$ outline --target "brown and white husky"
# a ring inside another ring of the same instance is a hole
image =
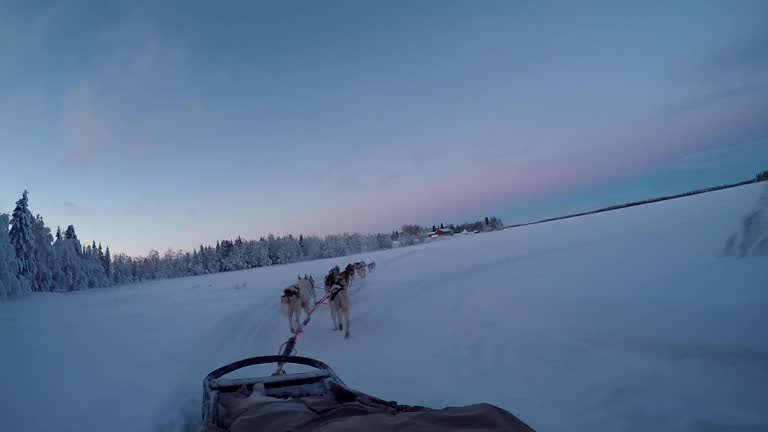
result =
[[[304,278],[299,277],[298,282],[284,289],[281,298],[281,310],[284,315],[288,317],[291,332],[301,331],[301,310],[303,309],[305,313],[305,320],[308,320],[310,311],[316,300],[314,285],[314,279],[305,275]]]
[[[325,292],[328,298],[334,330],[345,330],[345,338],[349,338],[350,333],[349,322],[349,314],[350,304],[348,292],[348,288],[355,269],[348,266],[345,270],[340,272],[337,266],[325,277]]]

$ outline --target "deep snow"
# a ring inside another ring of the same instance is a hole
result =
[[[299,353],[328,362],[348,385],[385,399],[437,407],[484,401],[502,406],[540,431],[609,430],[703,431],[768,429],[768,261],[764,258],[735,259],[718,256],[764,186],[754,185],[585,217],[477,235],[460,236],[423,245],[330,260],[147,283],[68,294],[43,294],[0,306],[0,429],[32,431],[140,431],[179,430],[182,418],[198,419],[202,378],[214,368],[243,357],[274,353],[288,335],[288,320],[279,315],[280,290],[305,271],[319,279],[333,265],[360,259],[377,260],[377,271],[352,289],[351,340],[332,330],[328,309],[323,306],[298,341]]]

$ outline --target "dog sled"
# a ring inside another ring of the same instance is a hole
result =
[[[364,431],[368,432],[399,431],[448,431],[471,430],[481,432],[501,431],[522,432],[534,430],[509,412],[495,406],[483,403],[461,407],[450,407],[439,410],[420,406],[406,406],[374,397],[347,387],[328,365],[315,359],[297,356],[276,355],[247,358],[222,367],[210,373],[203,382],[202,422],[199,432],[309,431],[328,432]],[[281,372],[284,364],[304,365],[310,371],[287,374],[283,372],[267,376],[247,378],[223,378],[228,374],[247,367],[275,363]]]

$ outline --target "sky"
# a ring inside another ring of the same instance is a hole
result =
[[[535,2],[531,1],[250,2],[154,1],[0,1],[0,211],[10,212],[24,189],[29,189],[30,208],[52,226],[74,224],[81,239],[102,241],[114,251],[143,256],[150,250],[185,249],[237,236],[256,238],[271,233],[388,232],[406,223],[456,223],[496,214],[509,224],[749,178],[768,167],[768,1]]]

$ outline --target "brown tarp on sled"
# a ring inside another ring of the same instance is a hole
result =
[[[375,402],[361,395],[355,401],[341,404],[321,397],[308,397],[299,399],[255,401],[244,398],[225,407],[220,405],[219,416],[221,427],[208,425],[202,427],[201,432],[310,431],[324,432],[445,431],[468,431],[485,432],[498,431],[527,432],[533,430],[509,412],[488,404],[478,404],[461,407],[449,407],[440,410],[416,406],[395,408]]]

